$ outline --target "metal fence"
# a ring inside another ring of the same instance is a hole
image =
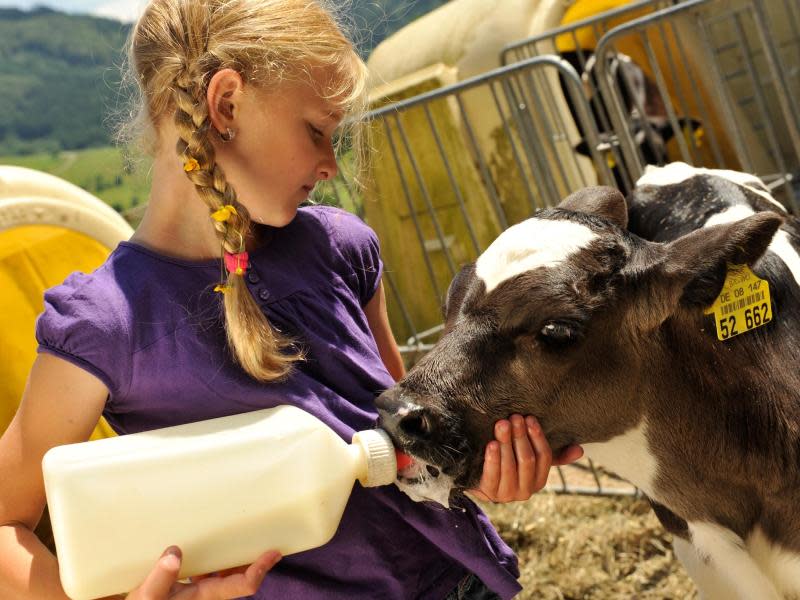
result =
[[[592,115],[599,131],[605,133],[601,142],[601,150],[606,156],[607,163],[613,168],[623,163],[618,140],[599,89],[596,77],[590,76],[595,62],[595,48],[604,35],[613,28],[644,15],[648,15],[674,5],[678,0],[642,0],[555,28],[509,44],[502,49],[500,55],[501,64],[511,64],[531,57],[555,54],[568,61],[582,77],[585,95],[590,104]],[[631,191],[634,182],[626,169],[616,169],[616,184],[624,191]],[[637,47],[625,47],[624,51],[634,54],[634,60],[641,61]]]
[[[788,209],[797,212],[797,172],[800,153],[797,98],[800,93],[800,5],[792,0],[699,0],[680,2],[673,0],[644,0],[507,45],[500,54],[504,65],[522,58],[555,52],[568,59],[582,75],[598,129],[603,134],[600,148],[614,168],[618,186],[628,192],[646,164],[662,164],[679,159],[697,166],[739,169],[761,175]],[[644,72],[647,100],[644,104],[628,71],[617,69],[620,55],[631,59]]]
[[[386,280],[390,295],[390,319],[409,363],[418,353],[428,351],[441,328],[441,303],[449,283],[462,264],[473,260],[509,225],[524,219],[541,207],[553,206],[572,191],[598,183],[613,184],[613,176],[598,147],[600,138],[576,72],[567,62],[552,55],[524,61],[375,110],[367,116],[374,132],[367,188],[360,194],[336,182],[328,189],[341,204],[358,194],[358,211],[378,233],[386,266]],[[573,149],[582,137],[589,141],[589,157],[579,156]],[[565,93],[572,103],[577,125],[565,103]]]
[[[619,153],[614,155],[629,179],[635,182],[648,162],[642,150],[647,145],[635,140],[638,135],[657,145],[660,133],[650,119],[631,119],[632,114],[645,115],[648,109],[640,104],[631,90],[633,83],[610,72],[614,56],[622,48],[636,44],[643,52],[641,67],[652,82],[650,102],[661,107],[663,124],[676,134],[671,148],[667,146],[657,164],[679,160],[698,166],[743,170],[761,176],[779,199],[793,212],[797,211],[796,179],[800,171],[800,112],[796,100],[800,91],[798,60],[800,56],[800,6],[795,2],[751,0],[744,1],[692,0],[631,21],[609,31],[598,43],[595,53],[598,85],[619,145]]]
[[[794,99],[800,96],[800,7],[795,0],[692,0],[680,3],[664,0],[645,0],[508,45],[502,52],[503,67],[451,86],[429,81],[431,89],[377,109],[366,115],[374,136],[366,187],[358,191],[341,180],[330,182],[325,191],[332,201],[357,212],[377,231],[382,244],[390,319],[408,366],[432,347],[442,330],[440,306],[450,281],[462,264],[474,260],[503,229],[531,215],[536,209],[557,204],[566,194],[592,184],[607,184],[630,190],[646,164],[682,160],[692,165],[745,170],[761,176],[785,205],[796,211],[800,162],[800,110]],[[586,462],[577,468],[555,470],[549,488],[561,493],[636,494],[636,490]],[[618,68],[621,55],[629,57],[641,73]]]

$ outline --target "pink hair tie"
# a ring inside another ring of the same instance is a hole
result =
[[[224,252],[224,258],[225,266],[228,272],[238,275],[243,275],[245,271],[249,268],[249,257],[247,252],[242,252],[235,254]]]

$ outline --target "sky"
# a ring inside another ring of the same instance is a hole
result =
[[[127,22],[132,22],[137,18],[147,0],[0,0],[0,7],[9,8],[29,9],[35,6],[45,6],[65,12],[90,14],[112,18]]]

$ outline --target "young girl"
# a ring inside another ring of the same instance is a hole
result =
[[[56,445],[87,440],[101,413],[120,435],[285,404],[296,405],[320,418],[348,441],[355,431],[376,425],[375,397],[404,373],[386,316],[377,238],[359,219],[340,210],[318,206],[299,209],[318,181],[333,178],[337,170],[331,139],[346,113],[363,104],[366,69],[326,9],[311,0],[152,0],[132,32],[130,59],[143,98],[141,117],[154,158],[149,206],[139,229],[92,275],[77,273],[45,294],[46,308],[37,323],[39,350],[19,411],[0,444],[0,598],[63,598],[55,559],[32,533],[45,505],[40,463],[44,452]],[[247,569],[177,584],[181,550],[170,547],[130,598],[229,598],[252,594],[259,598],[389,599],[508,598],[518,592],[516,559],[475,504],[464,498],[458,511],[413,502],[393,486],[367,490],[356,485],[335,538],[323,547],[284,558],[260,584],[279,556],[268,551]],[[553,458],[536,422],[517,415],[496,425],[496,440],[489,444],[479,497],[495,501],[524,500],[543,485]]]

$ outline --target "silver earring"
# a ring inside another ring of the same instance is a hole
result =
[[[219,134],[222,141],[227,143],[231,141],[235,138],[236,134],[235,130],[230,128],[226,128],[226,133],[221,133]]]

